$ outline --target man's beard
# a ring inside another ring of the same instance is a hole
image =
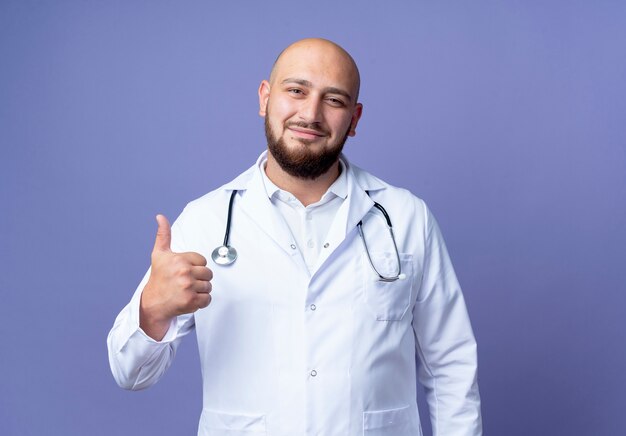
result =
[[[331,147],[320,151],[314,151],[307,147],[309,141],[301,139],[299,141],[304,145],[295,149],[290,149],[285,143],[284,138],[278,138],[269,123],[269,114],[266,114],[265,121],[265,131],[268,145],[268,149],[283,171],[292,176],[297,178],[313,180],[325,173],[338,161],[339,156],[348,137],[350,128],[345,134],[337,143],[331,145]],[[320,130],[305,123],[293,123],[299,127],[317,130]]]

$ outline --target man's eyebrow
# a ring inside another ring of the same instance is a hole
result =
[[[340,95],[346,98],[350,101],[352,101],[351,95],[347,92],[339,88],[333,87],[327,87],[322,90],[325,94],[327,93]],[[282,84],[293,83],[310,88],[313,88],[313,83],[309,81],[304,79],[292,78],[287,78],[280,82]]]
[[[280,83],[282,84],[293,83],[301,85],[307,87],[313,87],[313,83],[309,81],[304,79],[290,78],[286,78]]]

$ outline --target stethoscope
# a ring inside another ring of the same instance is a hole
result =
[[[397,261],[397,271],[394,275],[388,276],[380,274],[373,262],[367,245],[362,227],[362,220],[357,225],[357,229],[363,243],[368,260],[379,281],[388,282],[405,279],[406,275],[401,272],[401,262],[390,218],[384,207],[380,204],[374,201],[374,207],[381,211],[386,221],[395,252]],[[233,190],[230,197],[227,216],[227,221],[223,245],[216,247],[211,254],[212,259],[216,264],[226,266],[234,263],[237,258],[237,252],[235,248],[229,245],[229,241],[233,202],[238,190]]]
[[[229,202],[226,228],[223,245],[219,246],[213,250],[211,257],[216,264],[223,265],[229,265],[235,262],[237,258],[237,253],[236,249],[228,244],[229,240],[232,211],[232,207],[237,190],[233,190]]]

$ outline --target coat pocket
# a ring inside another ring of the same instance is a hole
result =
[[[367,411],[363,413],[363,436],[411,436],[422,435],[421,427],[417,415],[417,411],[416,407],[406,406],[401,408],[373,411]]]
[[[203,409],[200,421],[199,436],[241,436],[266,435],[266,430],[265,415],[261,414],[247,414],[249,415],[220,412],[207,409]]]
[[[403,277],[392,282],[380,281],[365,255],[364,260],[366,273],[365,278],[364,291],[366,304],[378,321],[400,321],[409,308],[411,300],[411,294],[414,278],[412,255],[408,254],[400,254],[400,264]],[[370,254],[372,263],[379,273],[385,276],[396,274],[398,261],[395,253],[386,253],[374,252]]]

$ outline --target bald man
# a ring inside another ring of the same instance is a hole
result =
[[[165,216],[157,215],[158,228],[149,269],[129,303],[118,316],[108,338],[109,360],[116,382],[125,389],[141,390],[158,381],[172,362],[181,339],[195,328],[202,367],[204,401],[198,435],[337,436],[361,435],[416,436],[422,434],[416,399],[418,380],[425,387],[434,436],[476,436],[482,434],[477,375],[476,346],[462,294],[435,218],[421,199],[403,189],[393,187],[350,163],[341,151],[347,138],[355,135],[363,108],[358,101],[360,74],[352,57],[336,43],[321,39],[306,39],[292,44],[279,55],[268,79],[259,86],[260,115],[265,118],[267,148],[250,169],[225,185],[188,204],[171,227]]]

